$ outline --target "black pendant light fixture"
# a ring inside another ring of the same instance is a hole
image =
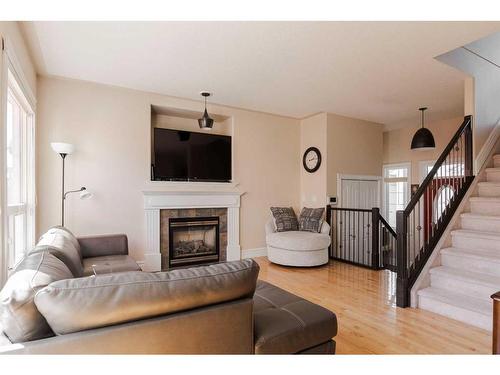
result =
[[[421,112],[421,128],[417,130],[413,137],[411,144],[411,150],[429,150],[435,148],[435,143],[434,138],[430,130],[424,127],[424,111],[427,110],[427,107],[418,108]]]
[[[205,101],[205,109],[202,118],[198,119],[199,127],[203,129],[211,129],[213,126],[214,121],[208,114],[206,106],[207,101],[207,97],[211,96],[211,93],[207,92],[201,92],[200,94],[204,97]]]

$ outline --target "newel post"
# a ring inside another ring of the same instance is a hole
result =
[[[372,253],[372,257],[371,261],[372,265],[372,268],[379,269],[380,267],[380,258],[379,235],[379,216],[380,218],[379,208],[375,207],[372,210]]]
[[[397,211],[396,216],[397,251],[397,269],[396,292],[396,303],[398,307],[409,307],[408,273],[407,259],[408,255],[407,250],[407,219],[404,211]]]

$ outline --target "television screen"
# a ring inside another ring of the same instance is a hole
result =
[[[154,128],[153,137],[153,153],[152,180],[183,181],[203,181],[228,182],[232,179],[231,170],[231,137],[227,136],[158,128]]]

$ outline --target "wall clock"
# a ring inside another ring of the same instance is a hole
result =
[[[303,159],[303,164],[304,168],[307,172],[312,173],[316,172],[320,167],[321,163],[321,154],[318,148],[314,147],[310,147],[304,152]]]

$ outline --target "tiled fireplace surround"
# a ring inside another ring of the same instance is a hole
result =
[[[150,272],[164,270],[168,267],[168,219],[174,217],[201,217],[218,216],[220,221],[220,261],[241,259],[239,239],[239,219],[240,197],[241,193],[229,191],[143,191],[146,226],[147,245],[143,269]]]
[[[160,241],[161,263],[161,269],[166,271],[169,267],[169,220],[172,218],[182,218],[205,217],[219,217],[219,261],[222,262],[226,261],[227,233],[227,208],[193,208],[189,209],[160,209]]]

